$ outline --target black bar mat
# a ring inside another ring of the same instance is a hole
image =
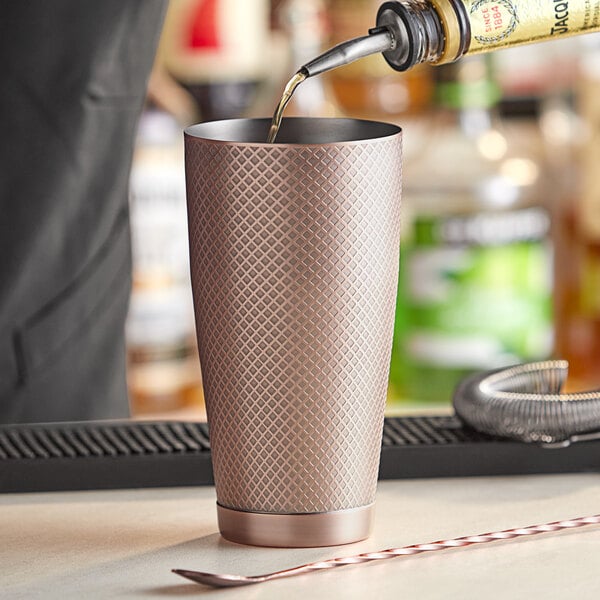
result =
[[[0,426],[0,492],[27,492],[207,485],[213,484],[207,423],[162,421],[146,422],[118,421],[90,422]],[[492,437],[469,429],[453,416],[418,416],[412,417],[389,417],[385,418],[379,478],[386,479],[506,475],[581,472],[600,472],[600,439],[581,442],[566,447],[550,448]]]

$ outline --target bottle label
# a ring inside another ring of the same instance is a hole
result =
[[[546,240],[549,226],[548,214],[539,207],[500,213],[483,213],[463,216],[417,217],[413,243],[403,246],[396,343],[410,364],[451,369],[482,369],[548,357],[552,347],[551,284],[551,252]]]
[[[467,54],[477,53],[520,44],[553,39],[559,37],[600,30],[600,0],[545,0],[534,2],[517,2],[513,0],[462,0],[468,14],[471,28],[471,42]]]

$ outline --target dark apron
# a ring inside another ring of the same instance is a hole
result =
[[[0,13],[0,53],[2,68],[0,88],[0,422],[54,421],[121,417],[128,414],[125,368],[124,325],[131,283],[131,259],[128,214],[128,183],[133,141],[165,9],[163,0],[27,0],[3,3]]]

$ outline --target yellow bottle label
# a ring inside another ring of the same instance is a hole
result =
[[[471,43],[466,53],[470,54],[489,51],[521,44],[554,39],[561,37],[600,30],[600,0],[532,0],[528,1],[506,0],[462,0],[469,16],[471,31]]]

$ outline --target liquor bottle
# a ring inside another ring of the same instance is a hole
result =
[[[417,402],[449,403],[454,386],[463,376],[475,370],[499,367],[524,361],[547,358],[552,349],[550,218],[545,207],[540,166],[530,150],[516,145],[532,138],[525,135],[511,136],[493,108],[499,97],[498,87],[491,76],[489,57],[475,56],[438,69],[437,95],[440,107],[420,160],[412,163],[404,178],[403,206],[405,226],[401,240],[401,260],[397,317],[390,380],[390,402],[395,398]]]
[[[445,63],[454,61],[464,55],[479,53],[534,42],[600,30],[600,0],[554,0],[545,4],[531,1],[517,2],[510,0],[405,0],[401,2],[386,2],[380,7],[377,17],[377,26],[388,25],[398,29],[401,39],[408,39],[408,44],[400,44],[383,55],[394,68],[403,70],[421,62]]]
[[[567,383],[570,391],[600,389],[600,181],[598,174],[600,159],[600,39],[591,36],[592,46],[582,48],[578,81],[571,91],[570,98],[550,98],[543,116],[558,178],[554,218],[555,224],[555,273],[556,289],[555,296],[557,356],[569,360],[569,377]]]
[[[363,57],[381,52],[388,63],[394,70],[405,71],[421,63],[443,64],[452,62],[463,56],[487,52],[519,45],[544,41],[600,30],[600,0],[553,0],[543,4],[532,0],[517,3],[513,0],[404,0],[384,2],[378,9],[375,28],[370,29],[368,35],[343,42],[301,67],[301,71],[308,77],[333,69]]]
[[[185,185],[183,162],[183,147],[179,124],[171,115],[155,108],[147,108],[140,120],[130,180],[130,204],[133,264],[133,285],[129,312],[126,325],[126,334],[128,354],[128,380],[132,414],[163,413],[179,409],[195,407],[199,412],[204,411],[200,369],[196,345],[189,266]]]

